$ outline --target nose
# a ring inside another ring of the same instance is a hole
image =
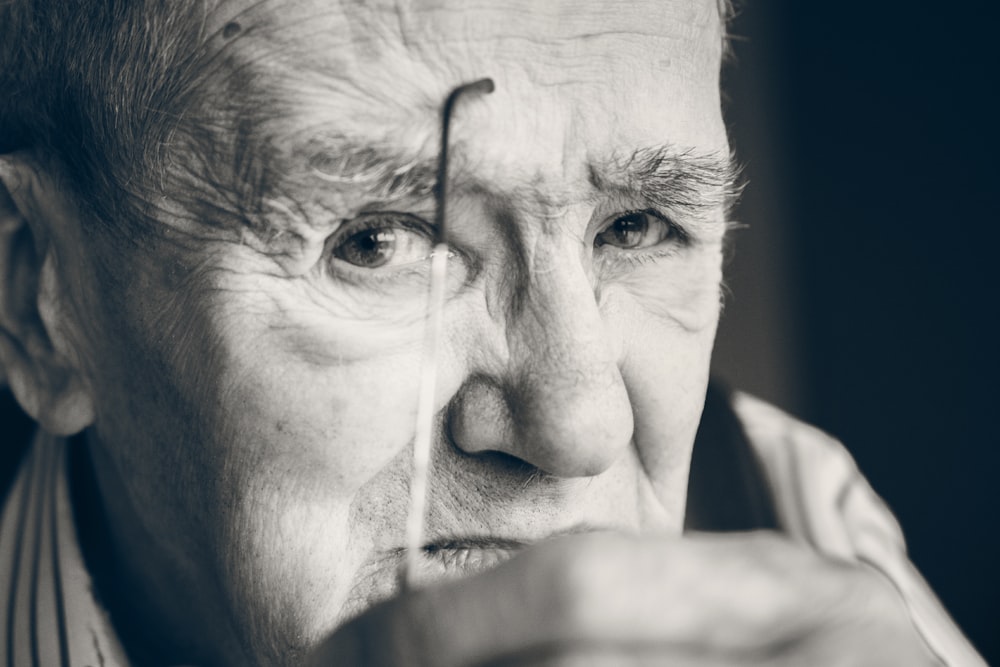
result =
[[[449,408],[449,426],[455,446],[469,454],[493,451],[509,454],[553,475],[565,477],[595,476],[610,467],[623,453],[632,439],[633,417],[629,398],[619,369],[617,355],[587,273],[581,263],[577,251],[537,248],[535,264],[545,265],[541,270],[516,272],[528,274],[506,282],[504,329],[506,357],[496,371],[477,373],[464,383]]]

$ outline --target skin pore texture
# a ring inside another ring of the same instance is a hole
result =
[[[161,226],[139,250],[117,259],[115,275],[97,271],[87,256],[60,266],[81,314],[72,337],[94,405],[88,440],[131,607],[170,644],[174,658],[221,664],[296,664],[340,624],[398,591],[427,285],[426,257],[432,242],[432,180],[441,103],[453,87],[488,75],[497,84],[494,94],[460,101],[453,122],[449,221],[452,247],[427,522],[426,582],[457,577],[493,564],[544,538],[593,530],[680,535],[691,449],[703,402],[720,300],[721,252],[732,173],[717,84],[724,33],[714,0],[607,2],[416,2],[222,2],[206,13],[207,58],[199,99],[170,148],[170,186],[158,206]],[[98,240],[66,238],[101,257],[112,252]]]

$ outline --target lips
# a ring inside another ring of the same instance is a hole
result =
[[[426,545],[423,551],[421,578],[450,578],[469,575],[488,570],[510,559],[527,545],[522,542],[506,540],[470,538]]]
[[[618,527],[586,523],[578,523],[563,529],[548,532],[540,536],[533,536],[522,539],[512,539],[490,536],[451,536],[426,544],[423,548],[419,564],[414,575],[414,580],[422,584],[460,578],[489,570],[507,561],[529,546],[548,539],[577,534],[601,532],[625,533],[631,532]],[[398,549],[395,553],[401,562],[405,556],[405,549]]]

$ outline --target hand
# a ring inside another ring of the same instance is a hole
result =
[[[940,664],[923,645],[891,583],[868,567],[829,560],[774,534],[764,532],[665,539],[633,538],[607,534],[576,536],[534,546],[494,570],[470,578],[404,594],[375,607],[337,631],[315,655],[314,665],[457,667],[513,665],[699,665],[894,665],[919,666]]]

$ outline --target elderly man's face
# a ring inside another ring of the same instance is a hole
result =
[[[456,1],[407,3],[225,2],[209,19],[218,55],[202,83],[205,104],[187,124],[220,127],[231,144],[174,158],[191,179],[164,203],[164,232],[147,255],[122,260],[128,287],[94,354],[103,362],[93,383],[99,401],[94,440],[98,472],[122,551],[159,573],[145,581],[148,595],[183,624],[183,609],[211,641],[261,661],[281,662],[319,640],[340,622],[395,590],[404,537],[433,217],[432,185],[442,102],[453,86],[487,76],[497,83],[494,94],[462,98],[452,124],[449,217],[451,246],[427,526],[426,580],[454,576],[503,559],[519,546],[562,533],[595,529],[680,532],[690,452],[701,410],[718,310],[728,151],[717,92],[722,30],[715,0],[469,3]]]

